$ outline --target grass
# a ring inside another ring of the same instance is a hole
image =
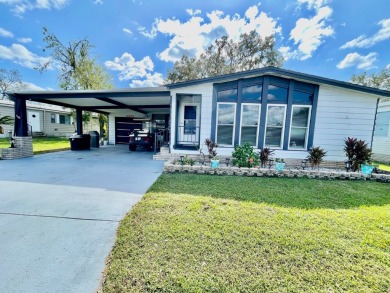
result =
[[[351,181],[322,181],[306,179],[262,178],[234,177],[181,174],[162,174],[143,198],[121,222],[115,246],[109,259],[102,292],[351,292],[390,292],[390,188],[387,184]]]
[[[49,152],[62,150],[66,150],[70,149],[70,146],[69,139],[65,137],[34,137],[33,140],[33,148],[34,154],[44,153]],[[0,138],[0,148],[7,148],[10,146],[8,138]]]

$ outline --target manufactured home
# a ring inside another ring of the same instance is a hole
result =
[[[327,151],[326,160],[345,161],[343,146],[345,137],[354,137],[364,140],[372,146],[379,100],[390,97],[390,92],[308,74],[272,67],[265,68],[167,85],[161,87],[120,89],[93,91],[70,91],[12,92],[7,95],[15,102],[16,110],[15,134],[22,137],[27,135],[27,122],[26,101],[29,100],[76,109],[79,118],[83,110],[109,114],[109,140],[111,144],[128,143],[128,135],[141,120],[157,120],[160,132],[168,131],[169,152],[174,155],[183,154],[196,154],[207,137],[219,144],[218,154],[230,156],[235,145],[248,143],[257,149],[268,147],[275,150],[275,157],[302,159],[306,157],[309,149],[314,146],[319,146]],[[77,133],[83,133],[82,121],[78,118],[76,122]]]

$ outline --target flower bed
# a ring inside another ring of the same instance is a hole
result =
[[[211,168],[210,166],[200,165],[192,165],[194,166],[187,165],[175,164],[174,161],[167,161],[164,166],[164,173],[188,173],[201,174],[218,175],[241,176],[264,177],[270,177],[305,178],[329,180],[366,180],[390,183],[390,175],[386,174],[369,174],[369,175],[358,172],[348,172],[337,170],[323,170],[325,169],[315,170],[287,169],[281,171],[277,171],[273,168],[241,168],[229,166],[222,166],[225,164],[220,164],[219,168]]]

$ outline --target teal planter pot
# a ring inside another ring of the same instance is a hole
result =
[[[286,163],[280,162],[275,162],[275,167],[276,171],[280,171],[280,172],[284,170],[285,164]]]
[[[219,160],[211,160],[211,167],[214,168],[218,168],[219,166]]]
[[[369,165],[361,164],[361,170],[363,174],[367,174],[367,175],[371,174],[374,167],[374,166]]]

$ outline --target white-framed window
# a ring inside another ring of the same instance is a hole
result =
[[[289,149],[306,149],[307,147],[308,136],[309,128],[311,113],[311,106],[293,105],[292,110],[290,128]]]
[[[265,133],[265,141],[264,145],[267,147],[276,148],[283,148],[283,141],[285,124],[286,110],[287,105],[271,104],[267,106],[266,126]]]
[[[236,115],[236,103],[217,103],[217,116],[216,139],[216,143],[222,146],[233,146],[234,142],[235,117]]]
[[[240,135],[240,140],[239,144],[242,145],[248,142],[252,146],[257,147],[258,136],[258,132],[260,113],[260,104],[246,103],[241,104],[241,121],[240,126],[241,124]]]

